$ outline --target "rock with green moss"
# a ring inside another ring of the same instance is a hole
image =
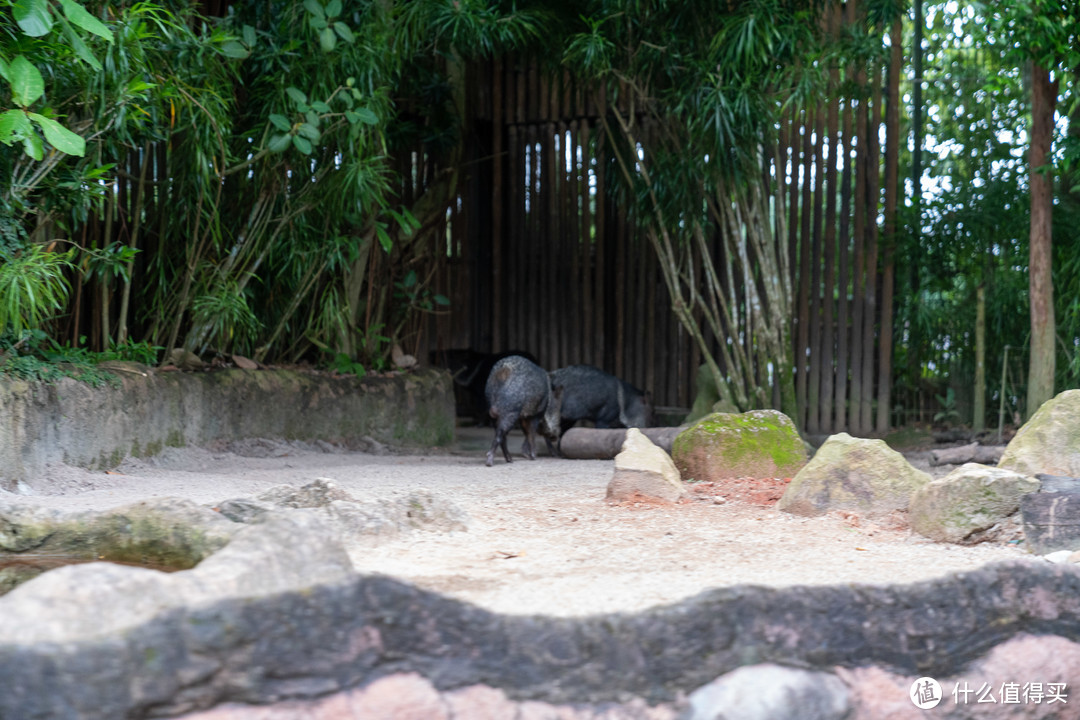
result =
[[[777,505],[780,510],[804,516],[821,515],[833,510],[847,511],[866,516],[885,515],[908,507],[912,494],[931,480],[931,476],[912,467],[901,454],[893,450],[882,440],[860,439],[842,433],[829,437],[806,466],[794,478]]]
[[[708,481],[736,477],[790,477],[806,464],[806,453],[804,445],[793,422],[784,414],[775,410],[756,410],[740,414],[726,413],[714,413],[705,417],[678,435],[672,446],[672,458],[685,481]]]
[[[213,510],[180,498],[156,498],[104,511],[65,512],[60,510],[12,504],[0,505],[0,552],[33,555],[56,555],[158,565],[176,568],[189,568],[225,545],[239,527]]]
[[[980,539],[982,534],[1018,511],[1022,495],[1037,491],[1040,485],[1038,480],[1012,471],[974,463],[967,463],[957,468],[946,476],[928,483],[914,493],[909,510],[910,523],[913,530],[924,536],[939,542],[965,543]]]
[[[1080,390],[1068,390],[1045,402],[1020,429],[1007,447],[997,466],[1030,476],[1040,473],[1062,476],[1080,477]]]

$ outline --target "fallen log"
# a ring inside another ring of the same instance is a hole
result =
[[[563,434],[560,443],[560,450],[564,458],[575,459],[613,459],[621,450],[626,432],[626,428],[606,429],[575,427]],[[655,444],[670,454],[674,438],[686,428],[680,427],[656,427],[652,428],[640,428],[641,432]]]
[[[972,443],[967,445],[931,451],[931,465],[937,466],[948,464],[958,465],[969,462],[991,465],[996,465],[1005,450],[1003,446],[984,446],[977,443]]]

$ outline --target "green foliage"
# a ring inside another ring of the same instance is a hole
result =
[[[69,291],[69,286],[63,272],[72,269],[70,254],[52,252],[37,244],[30,244],[18,252],[0,257],[0,332],[9,332],[18,335],[25,329],[37,329],[53,316],[63,310]]]
[[[196,326],[205,330],[208,343],[222,352],[236,348],[238,352],[246,352],[259,331],[261,324],[249,305],[247,298],[237,283],[231,280],[226,280],[192,302],[193,320]]]

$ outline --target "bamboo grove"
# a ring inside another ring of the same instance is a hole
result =
[[[733,3],[594,0],[585,3],[463,2],[87,2],[22,0],[0,14],[0,174],[0,343],[8,355],[125,350],[163,362],[172,348],[279,363],[309,362],[351,372],[386,368],[394,344],[420,357],[449,345],[485,350],[529,349],[550,365],[592,361],[656,391],[659,404],[688,406],[695,390],[720,409],[782,408],[808,433],[874,434],[911,421],[968,421],[979,427],[1000,408],[1014,421],[1051,393],[1080,381],[1080,241],[1076,233],[1080,116],[1075,98],[1079,22],[1065,2],[983,4],[888,0],[748,0]]]

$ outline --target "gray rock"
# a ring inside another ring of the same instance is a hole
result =
[[[1080,477],[1080,390],[1068,390],[1043,404],[1020,429],[1006,448],[997,466],[1030,476],[1040,473],[1063,476]]]
[[[189,567],[224,546],[238,528],[222,515],[184,498],[154,498],[104,511],[65,512],[60,510],[0,503],[0,551],[44,553],[133,562],[145,561],[181,568]]]
[[[207,558],[194,569],[171,574],[149,569],[98,562],[66,566],[52,570],[14,589],[0,600],[0,643],[39,643],[90,640],[146,623],[172,608],[195,605],[228,597],[245,598],[265,596],[344,580],[356,572],[333,528],[310,511],[297,511],[268,518],[265,523],[243,528],[224,549]]]
[[[607,500],[620,501],[641,496],[674,502],[686,495],[679,471],[668,454],[656,445],[637,428],[629,428],[620,453],[615,458],[615,470],[607,488]]]
[[[353,501],[354,499],[350,494],[339,487],[330,478],[319,478],[299,488],[289,485],[280,485],[272,487],[257,496],[256,500],[279,507],[296,508],[319,508],[328,506],[332,501]]]
[[[909,509],[909,516],[912,530],[939,542],[961,543],[972,539],[976,534],[989,529],[1019,510],[1021,496],[1039,490],[1039,481],[1012,471],[968,462],[943,477],[929,482],[914,492]]]
[[[355,497],[339,487],[329,478],[320,478],[299,488],[288,485],[275,486],[253,498],[235,498],[216,504],[219,512],[236,523],[259,523],[271,516],[299,509],[309,509],[317,513],[349,541],[369,544],[417,529],[437,531],[455,531],[468,529],[469,516],[454,503],[427,491],[416,491],[393,499],[379,498],[364,499]]]
[[[844,720],[851,709],[848,689],[844,682],[831,673],[816,672],[770,664],[741,667],[692,692],[689,697],[690,706],[682,720]]]
[[[931,476],[912,467],[901,454],[888,447],[884,441],[854,438],[844,432],[828,438],[807,465],[797,473],[777,505],[778,509],[795,514],[809,516],[821,515],[833,510],[844,510],[867,516],[884,515],[894,511],[907,509],[913,493],[931,480]]]

